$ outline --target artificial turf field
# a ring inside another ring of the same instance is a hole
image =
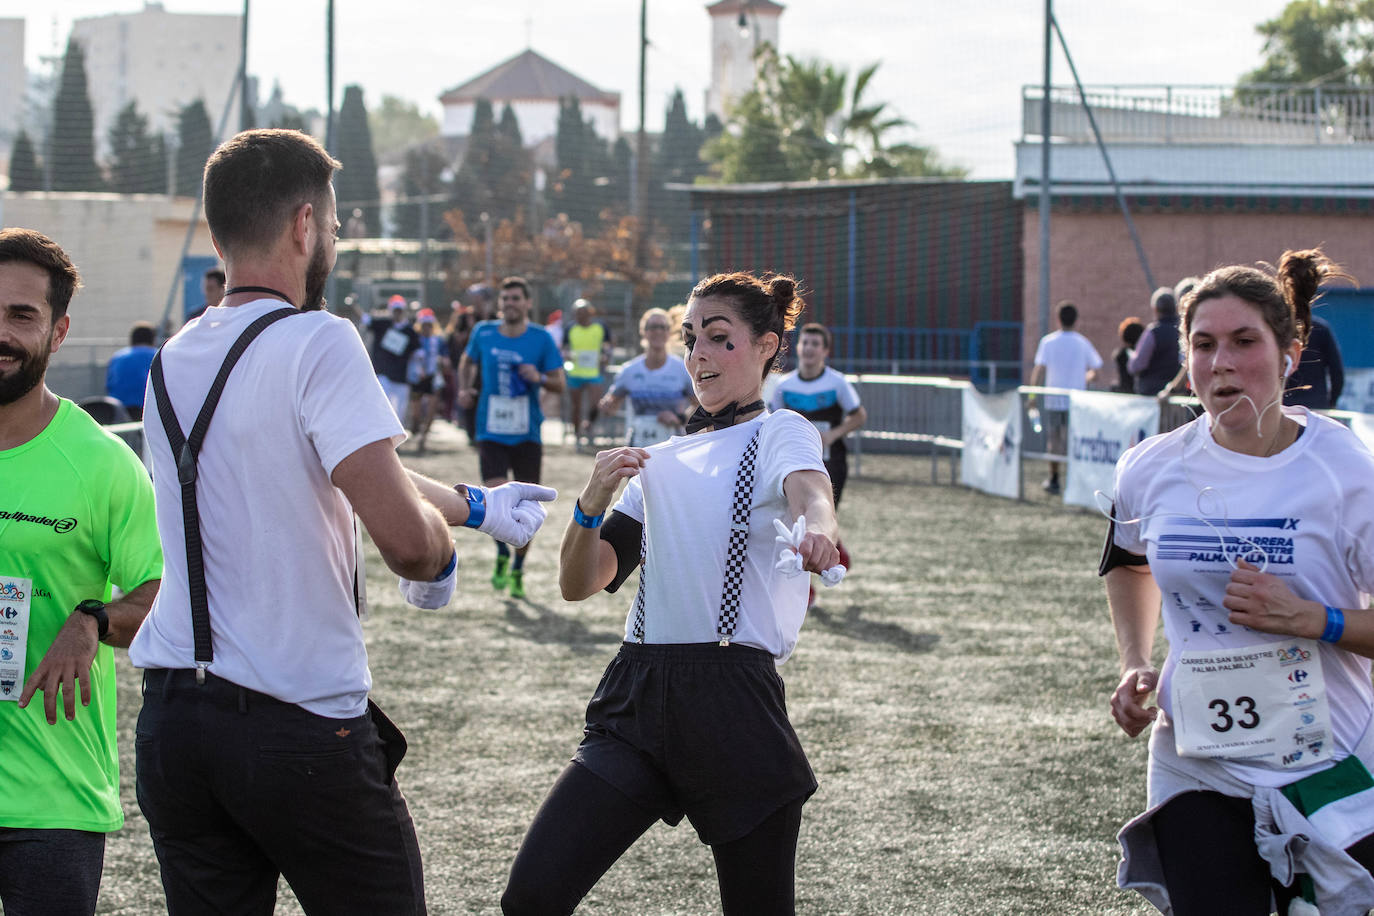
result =
[[[865,454],[860,477],[851,474],[840,516],[854,571],[838,589],[822,591],[793,657],[783,667],[790,714],[821,784],[805,809],[798,852],[797,911],[802,914],[1121,914],[1154,912],[1141,898],[1115,889],[1116,829],[1144,806],[1145,739],[1128,740],[1111,722],[1106,703],[1118,670],[1103,592],[1095,570],[1103,529],[1101,518],[1035,497],[1021,504],[930,481],[929,459]],[[634,585],[572,605],[561,600],[556,587],[557,544],[593,459],[561,444],[547,447],[543,475],[561,493],[527,563],[527,600],[513,600],[487,583],[495,552],[486,536],[459,530],[460,590],[448,609],[426,613],[401,605],[391,576],[370,547],[368,640],[376,699],[405,732],[411,749],[398,774],[418,828],[432,914],[494,913],[522,832],[580,737],[583,710],[619,640]],[[675,829],[658,824],[601,880],[578,912],[646,916],[719,912],[712,860],[686,821]],[[99,913],[141,914],[165,911],[152,848],[133,793],[133,752],[139,678],[120,651],[120,734],[126,826],[108,841]],[[476,454],[450,426],[437,423],[424,456],[402,445],[405,463],[440,480],[476,479]],[[277,913],[301,913],[284,883]]]

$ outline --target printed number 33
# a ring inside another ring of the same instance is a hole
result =
[[[1236,707],[1243,709],[1244,713],[1238,720],[1231,715],[1231,705],[1225,699],[1214,699],[1208,704],[1208,708],[1215,711],[1219,722],[1210,723],[1210,728],[1219,733],[1229,732],[1236,725],[1245,729],[1253,729],[1260,724],[1261,718],[1255,710],[1255,701],[1247,696],[1237,697],[1234,702]]]

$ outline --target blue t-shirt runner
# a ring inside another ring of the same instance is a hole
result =
[[[562,368],[562,357],[551,335],[543,328],[530,323],[519,337],[509,337],[501,334],[501,321],[488,321],[475,326],[466,350],[468,358],[477,363],[481,374],[481,388],[477,417],[477,440],[513,445],[527,441],[539,442],[543,414],[539,404],[540,387],[523,379],[518,370],[520,364],[531,364],[543,374]]]

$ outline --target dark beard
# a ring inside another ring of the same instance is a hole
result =
[[[21,363],[16,371],[4,376],[0,376],[0,405],[7,405],[15,402],[29,393],[43,380],[49,363],[52,338],[50,334],[47,344],[31,355],[10,347],[0,346],[0,355],[20,357]]]
[[[305,297],[301,310],[306,312],[322,310],[326,305],[324,297],[324,289],[331,270],[325,251],[323,239],[312,254],[305,278]]]

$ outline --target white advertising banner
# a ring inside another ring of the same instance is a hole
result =
[[[1159,431],[1160,407],[1156,398],[1101,392],[1073,391],[1070,395],[1067,476],[1063,503],[1098,509],[1103,507],[1114,497],[1113,476],[1118,457],[1130,447]],[[1100,503],[1094,494],[1100,490],[1106,499]]]
[[[1014,499],[1020,496],[1021,409],[1019,393],[1015,390],[995,395],[982,394],[971,386],[963,390],[961,484],[992,494]]]
[[[1337,405],[1339,409],[1370,414],[1374,414],[1374,369],[1367,368],[1345,369],[1343,391]]]

